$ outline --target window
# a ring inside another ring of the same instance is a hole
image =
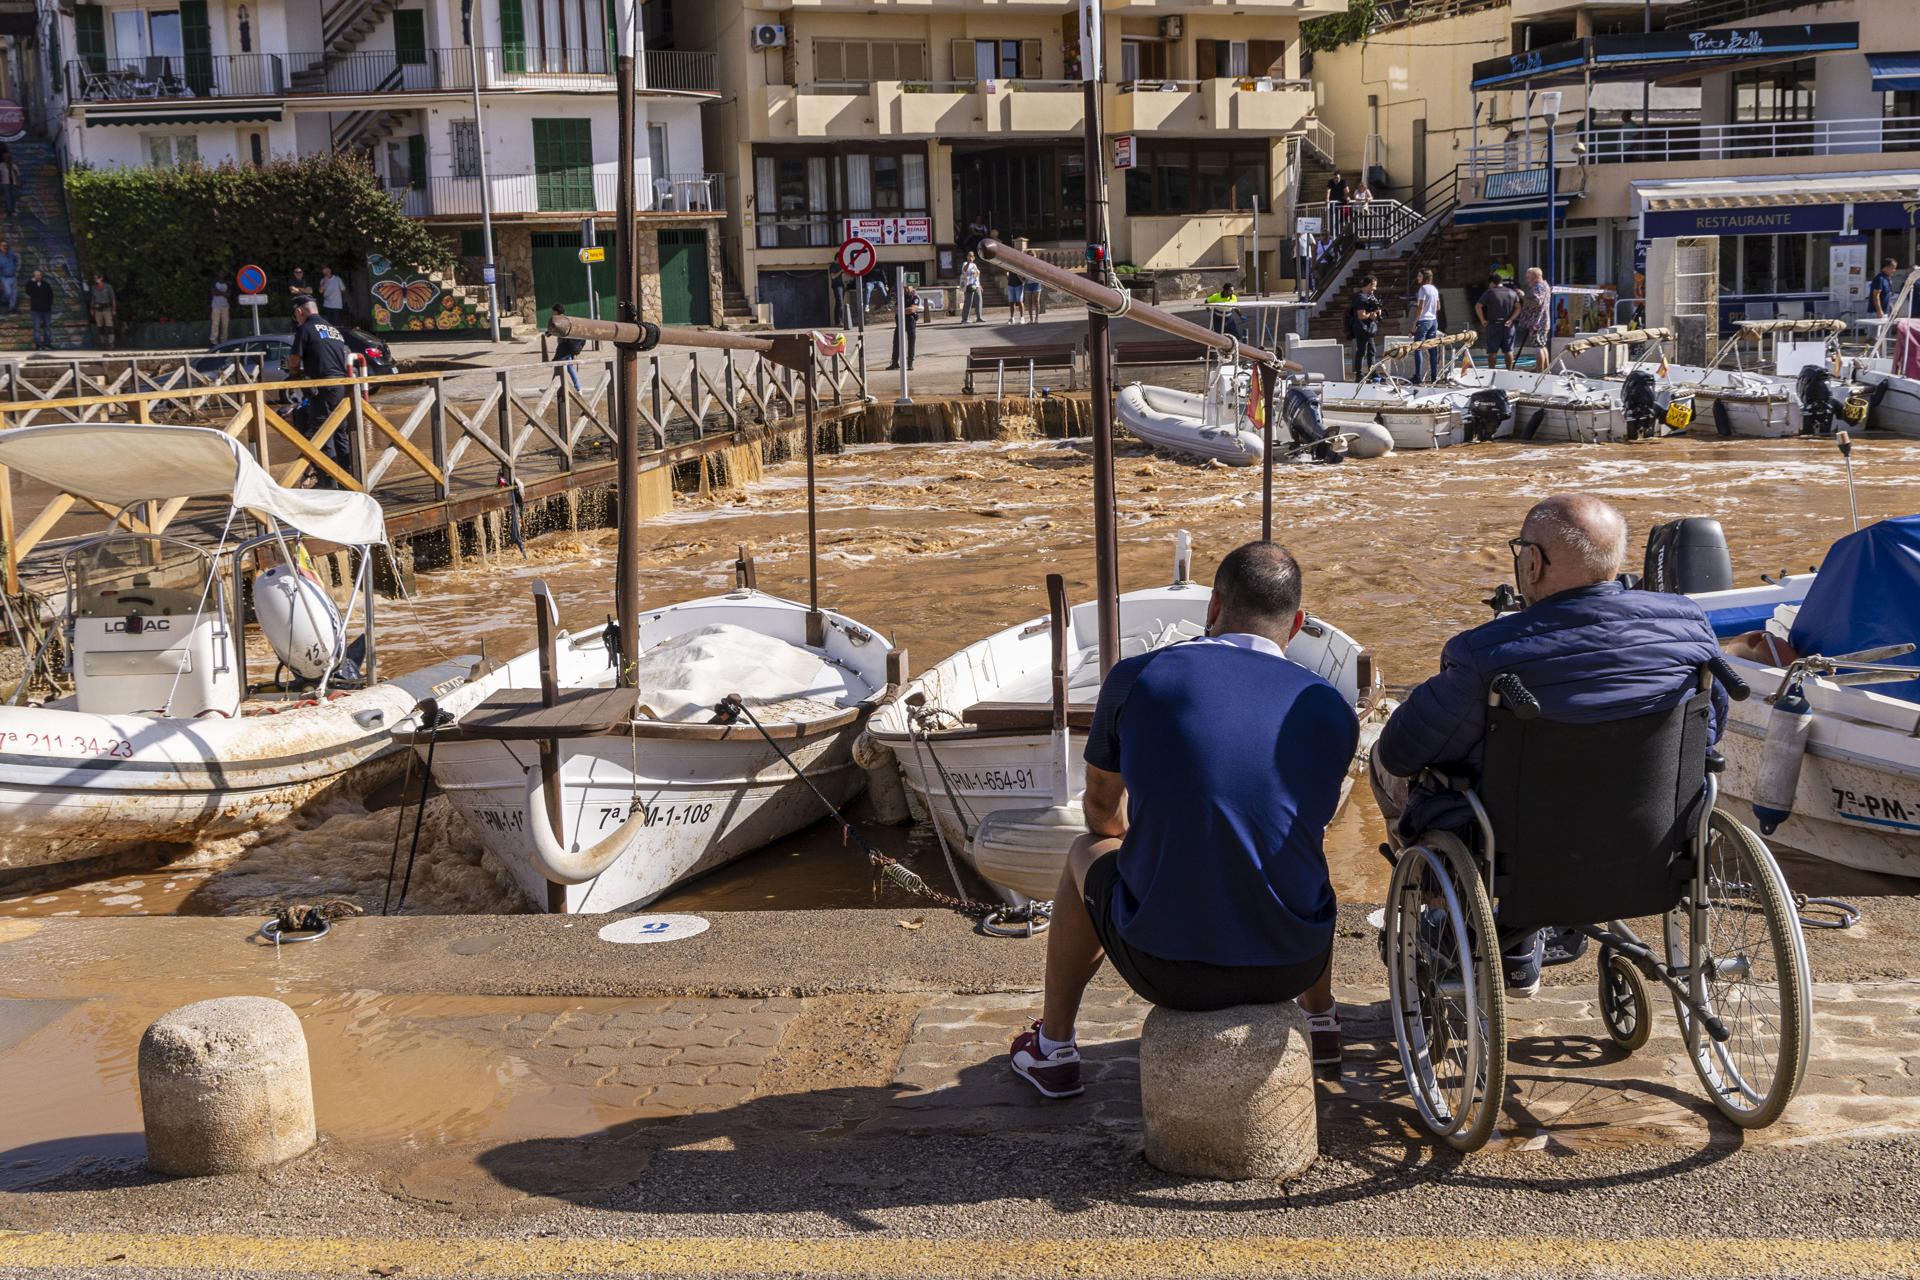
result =
[[[181,58],[184,53],[181,19],[179,11],[154,11],[147,14],[150,40],[149,51],[152,55],[171,58]]]
[[[1285,42],[1260,40],[1249,41],[1200,39],[1196,41],[1197,77],[1202,78],[1242,78],[1250,76],[1278,76],[1284,74]]]
[[[149,164],[155,168],[171,168],[191,165],[199,160],[198,141],[197,134],[181,135],[147,135],[143,136]]]
[[[451,176],[458,178],[477,178],[481,176],[481,161],[477,121],[469,119],[457,119],[450,122]]]
[[[114,56],[123,61],[134,60],[146,55],[143,16],[139,10],[114,10],[112,17]]]
[[[1815,59],[1804,59],[1789,63],[1732,73],[1734,118],[1736,122],[1811,121],[1814,117],[1815,91]]]
[[[1167,41],[1123,38],[1121,62],[1121,79],[1123,83],[1168,79],[1170,64]]]
[[[393,12],[394,39],[397,60],[401,65],[423,65],[427,62],[425,23],[425,11],[420,9],[398,9]]]
[[[928,77],[926,43],[918,41],[816,39],[814,43],[815,81],[831,84],[866,84],[881,81],[925,81]]]
[[[595,206],[590,120],[576,118],[536,119],[532,120],[538,210],[543,211],[593,210]]]
[[[1202,145],[1183,141],[1162,142],[1142,141],[1137,166],[1126,173],[1127,210],[1132,214],[1170,214],[1251,209],[1254,196],[1260,196],[1264,205],[1269,200],[1268,151],[1264,145],[1230,147]]]
[[[257,168],[264,164],[264,146],[262,134],[256,132],[249,135],[249,147],[252,165]]]
[[[1883,93],[1883,109],[1882,148],[1888,151],[1909,151],[1920,150],[1920,91],[1900,90]]]
[[[996,81],[1040,78],[1043,70],[1043,45],[1038,39],[1012,39],[978,40],[957,39],[953,43],[953,78],[957,81]]]
[[[838,242],[841,218],[870,216],[928,216],[929,204],[925,151],[902,149],[845,153],[782,148],[755,155],[755,201],[758,243],[762,248],[823,246]]]

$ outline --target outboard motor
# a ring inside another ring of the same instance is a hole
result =
[[[1621,399],[1629,440],[1654,437],[1661,412],[1657,394],[1657,384],[1653,374],[1643,369],[1636,369],[1625,377],[1621,393]]]
[[[1469,395],[1464,416],[1464,431],[1468,441],[1491,441],[1495,433],[1513,412],[1507,391],[1495,388],[1475,391]]]
[[[1325,425],[1319,396],[1304,386],[1290,386],[1285,394],[1282,407],[1282,419],[1296,447],[1312,446],[1313,457],[1319,462],[1341,462],[1345,457],[1326,440],[1329,434]]]
[[[1796,393],[1802,412],[1801,434],[1827,436],[1833,433],[1835,416],[1841,412],[1843,406],[1835,391],[1832,374],[1824,365],[1806,365],[1796,379]]]
[[[1649,530],[1641,584],[1642,589],[1679,594],[1692,594],[1733,589],[1734,579],[1730,553],[1724,531],[1716,519],[1694,517],[1668,522]]]

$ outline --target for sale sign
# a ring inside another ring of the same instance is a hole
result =
[[[930,245],[932,241],[932,219],[921,217],[884,217],[880,218],[850,218],[845,220],[843,240],[862,239],[874,245]]]

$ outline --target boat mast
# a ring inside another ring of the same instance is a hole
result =
[[[1109,313],[1089,307],[1088,318],[1093,447],[1093,494],[1099,662],[1103,679],[1119,656],[1117,539],[1113,441],[1114,412],[1110,362]],[[1081,0],[1081,68],[1084,85],[1084,128],[1083,199],[1087,252],[1087,279],[1103,286],[1108,279],[1107,207],[1100,121],[1103,51],[1102,0]]]
[[[640,351],[631,342],[616,345],[615,415],[617,426],[618,533],[615,583],[619,646],[616,684],[627,685],[637,664],[639,599],[638,416]],[[636,252],[635,74],[636,0],[612,0],[616,17],[617,167],[615,273],[616,314],[619,320],[639,324],[638,256]]]

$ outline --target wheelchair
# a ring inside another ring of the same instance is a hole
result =
[[[1383,935],[1393,1028],[1402,1067],[1424,1126],[1457,1150],[1475,1151],[1490,1138],[1504,1098],[1506,1069],[1506,992],[1498,936],[1546,927],[1567,931],[1579,940],[1563,964],[1598,943],[1598,1011],[1611,1040],[1629,1053],[1644,1046],[1651,1035],[1655,983],[1669,993],[1689,1057],[1710,1099],[1727,1118],[1744,1129],[1768,1126],[1782,1114],[1805,1072],[1811,1036],[1811,981],[1804,936],[1782,873],[1762,840],[1715,806],[1723,760],[1709,751],[1711,684],[1716,678],[1737,701],[1749,692],[1732,668],[1718,658],[1700,669],[1696,690],[1676,709],[1613,722],[1575,724],[1542,720],[1538,703],[1512,673],[1492,681],[1480,782],[1428,769],[1421,784],[1461,794],[1475,816],[1468,840],[1436,829],[1395,856]],[[1662,937],[1644,942],[1624,921],[1659,916]]]

